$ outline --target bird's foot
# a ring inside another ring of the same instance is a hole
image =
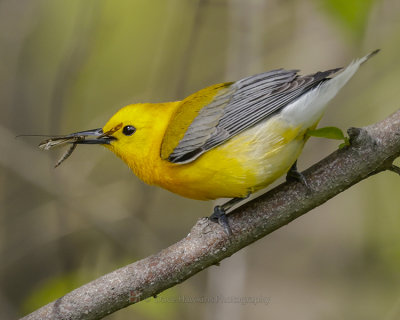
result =
[[[228,219],[226,215],[225,208],[224,210],[223,206],[218,205],[214,207],[214,211],[212,215],[208,219],[216,223],[217,223],[221,226],[222,226],[225,232],[228,236],[231,236],[233,234],[229,224]]]
[[[297,170],[297,160],[292,166],[287,173],[286,177],[286,181],[289,182],[295,181],[299,182],[306,187],[307,191],[309,192],[313,191],[312,190],[307,181],[302,173]]]

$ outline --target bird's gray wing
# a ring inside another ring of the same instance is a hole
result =
[[[298,70],[290,70],[278,69],[245,78],[233,83],[219,92],[210,103],[204,106],[190,124],[182,138],[170,154],[164,157],[172,163],[188,163],[193,161],[205,152],[223,143],[234,136],[276,113],[289,104],[322,82],[327,80],[329,76],[342,69],[338,68],[323,72],[319,72],[306,76],[297,75]]]

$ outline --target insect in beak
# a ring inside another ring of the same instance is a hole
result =
[[[51,149],[55,147],[62,146],[66,144],[71,144],[70,148],[67,150],[56,164],[55,167],[57,167],[70,156],[75,149],[78,144],[101,144],[103,145],[110,144],[111,141],[118,140],[111,135],[122,127],[122,124],[121,124],[104,133],[101,127],[100,128],[78,132],[63,136],[58,136],[52,137],[43,141],[39,144],[39,148],[43,150],[47,150]]]
[[[80,144],[108,144],[112,141],[117,139],[109,134],[111,132],[103,133],[102,127],[97,129],[95,129],[78,132],[63,136],[58,136],[52,137],[43,141],[39,144],[39,148],[44,150],[48,150],[55,147],[63,145],[67,143]]]

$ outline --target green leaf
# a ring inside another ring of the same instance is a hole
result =
[[[346,146],[350,146],[350,142],[348,137],[345,137],[344,140],[344,142],[339,145],[339,149],[341,149],[345,147]]]
[[[311,136],[316,137],[320,137],[330,139],[339,140],[343,140],[343,143],[339,145],[340,149],[346,146],[350,145],[349,140],[349,138],[345,136],[342,130],[336,127],[324,127],[319,129],[309,130],[307,131],[306,136],[311,137]]]
[[[318,129],[312,130],[308,130],[307,133],[308,136],[321,137],[330,139],[341,140],[345,140],[345,137],[341,129],[340,129],[336,127],[324,127]]]

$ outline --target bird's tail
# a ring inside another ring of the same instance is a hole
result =
[[[313,90],[305,94],[293,103],[291,104],[282,111],[283,116],[294,125],[298,125],[305,128],[308,128],[316,124],[322,116],[327,104],[338,92],[352,77],[357,71],[361,64],[365,63],[367,60],[379,52],[379,48],[362,58],[357,59],[352,62],[337,75],[327,81],[322,82],[320,85]]]
[[[380,51],[380,49],[378,49],[359,59],[357,59],[352,62],[341,72],[336,76],[329,81],[328,81],[322,85],[321,91],[325,91],[328,101],[334,97],[338,92],[352,77],[356,72],[360,66]]]

